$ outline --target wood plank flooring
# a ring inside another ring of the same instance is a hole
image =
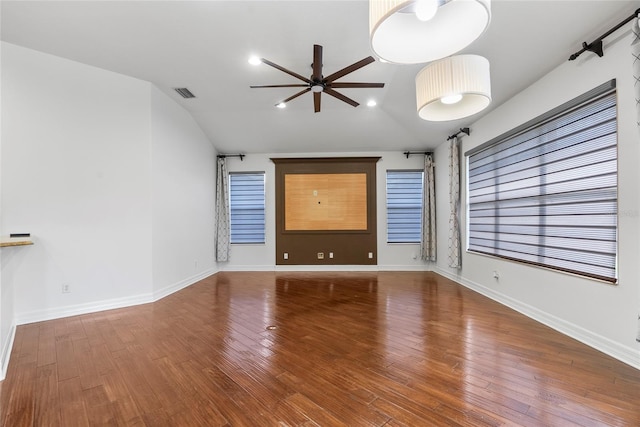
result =
[[[3,426],[456,426],[640,426],[640,372],[436,274],[417,272],[343,273],[233,273],[217,274],[156,303],[26,325],[18,327],[7,376],[0,386],[0,420]]]

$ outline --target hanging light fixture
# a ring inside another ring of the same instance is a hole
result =
[[[370,0],[370,39],[372,48],[378,57],[389,62],[411,64],[428,62],[449,56],[463,49],[479,37],[488,27],[491,16],[490,0]]]
[[[420,118],[430,121],[444,121],[460,119],[480,112],[490,104],[491,100],[490,67],[487,59],[477,55],[459,55],[442,59],[431,63],[422,69],[416,77],[416,88],[417,110]]]

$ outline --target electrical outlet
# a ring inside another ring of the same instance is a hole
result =
[[[369,252],[368,254],[368,258],[371,259],[373,259],[373,252]]]
[[[289,255],[286,251],[283,255],[283,259],[286,260],[290,259],[289,258]]]
[[[317,259],[324,259],[324,253],[322,252],[318,252],[317,255]]]
[[[62,293],[69,293],[71,292],[70,288],[70,284],[68,283],[63,283],[62,286]]]
[[[334,256],[333,252],[329,252],[329,258],[332,259],[334,258]]]

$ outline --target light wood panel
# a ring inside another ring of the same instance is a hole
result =
[[[18,327],[6,380],[0,383],[0,426],[27,426],[447,426],[640,426],[640,371],[626,365],[436,274],[425,272],[336,273],[237,273],[217,274],[155,303],[38,323]]]
[[[33,240],[29,237],[14,237],[2,236],[0,239],[0,247],[7,247],[18,246],[33,245]]]
[[[285,230],[289,231],[334,230],[367,230],[367,177],[365,173],[342,174],[288,174],[284,175],[285,189]]]

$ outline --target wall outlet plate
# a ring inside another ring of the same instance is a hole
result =
[[[322,252],[318,252],[317,254],[317,258],[320,259],[324,259],[324,253]]]

